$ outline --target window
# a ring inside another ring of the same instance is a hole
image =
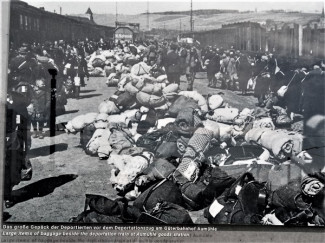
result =
[[[28,30],[28,18],[29,17],[25,16],[25,30]]]
[[[22,29],[24,28],[24,22],[23,17],[20,13],[19,17],[20,15],[20,25],[19,23],[20,29]]]
[[[28,17],[28,29],[31,30],[32,30],[32,18],[30,17]]]

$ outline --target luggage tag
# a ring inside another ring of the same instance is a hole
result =
[[[237,185],[235,189],[235,194],[238,196],[242,188],[240,185]]]
[[[26,91],[26,86],[22,86],[22,92],[25,93]]]
[[[140,121],[142,121],[146,120],[147,116],[147,114],[143,114],[141,117]]]
[[[21,119],[20,115],[16,115],[16,124],[20,124],[21,123]]]
[[[214,217],[224,208],[224,206],[220,204],[217,200],[216,198],[209,208],[209,212],[213,218]]]

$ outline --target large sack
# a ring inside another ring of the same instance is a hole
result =
[[[86,147],[86,146],[92,137],[94,133],[96,130],[95,126],[93,125],[95,124],[90,124],[86,126],[80,131],[80,144],[81,146],[85,151]]]
[[[114,52],[110,50],[105,50],[101,53],[102,57],[103,55],[106,59],[114,57]]]
[[[109,138],[109,142],[112,148],[113,152],[118,153],[122,150],[122,149],[127,148],[134,146],[135,142],[132,137],[132,135],[127,126],[125,123],[114,123],[114,120],[110,122],[109,128],[111,132],[111,134]]]
[[[158,76],[156,80],[157,80],[157,82],[161,83],[167,81],[167,75],[162,75]]]
[[[220,108],[223,103],[223,98],[219,95],[213,95],[208,98],[208,105],[210,110],[214,110],[218,108]]]
[[[104,70],[107,78],[108,77],[109,77],[111,73],[115,73],[116,71],[114,65],[110,64],[111,65],[106,65],[104,68]]]
[[[109,100],[104,100],[106,101],[101,102],[98,107],[98,109],[99,113],[112,114],[116,114],[120,113],[120,111],[118,107],[116,106],[114,102]]]
[[[149,74],[150,72],[151,67],[146,64],[147,63],[141,62],[139,63],[138,63],[132,66],[131,71],[131,73],[137,76],[143,75],[145,74]]]
[[[94,122],[95,121],[98,114],[99,113],[88,113],[86,114],[77,116],[67,123],[66,128],[67,131],[72,133],[77,132],[81,130],[86,126]]]
[[[118,95],[118,96],[114,101],[118,108],[120,108],[122,110],[128,109],[136,103],[136,97],[130,93],[128,92],[124,92]]]
[[[98,55],[93,58],[91,63],[93,67],[103,67],[105,65],[106,57],[105,57],[102,55]]]
[[[157,83],[155,84],[146,84],[141,90],[141,91],[146,93],[149,94],[157,95],[161,95],[162,91],[162,89],[166,87],[166,84],[162,83]]]
[[[219,109],[215,109],[212,115],[208,114],[206,115],[207,119],[210,119],[215,121],[224,123],[233,124],[234,120],[239,114],[239,110],[236,108],[217,108]]]
[[[181,95],[194,99],[196,101],[200,108],[203,113],[207,113],[208,111],[208,105],[206,100],[201,94],[196,91],[182,91],[177,94]]]
[[[105,131],[104,131],[99,139],[99,146],[97,150],[97,152],[99,159],[107,159],[109,156],[112,150],[112,149],[109,142],[109,138],[111,134],[110,130],[109,129],[105,129]]]
[[[100,138],[105,131],[107,129],[96,129],[92,137],[89,141],[86,146],[85,152],[89,155],[93,156],[97,156],[97,151],[100,146]]]
[[[95,69],[90,72],[89,73],[90,76],[93,77],[105,77],[106,74],[105,74],[104,70],[100,67],[95,67]]]
[[[144,106],[153,108],[161,106],[165,104],[166,103],[166,99],[163,97],[161,97],[154,95],[147,94],[143,92],[138,92],[136,95],[136,97],[139,103]]]

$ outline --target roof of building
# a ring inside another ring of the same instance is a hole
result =
[[[91,14],[92,15],[93,14],[89,6],[85,14]]]

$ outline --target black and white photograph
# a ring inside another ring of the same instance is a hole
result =
[[[42,231],[43,224],[62,224],[64,229],[78,229],[84,225],[107,225],[119,230],[146,230],[143,236],[157,236],[151,225],[165,229],[161,236],[167,238],[170,230],[204,226],[209,230],[224,226],[255,226],[280,229],[274,226],[324,229],[325,223],[325,98],[325,31],[324,2],[266,1],[201,1],[197,0],[163,1],[106,1],[8,0],[8,35],[4,40],[7,54],[2,62],[3,70],[1,107],[3,136],[1,143],[3,165],[2,192],[2,224],[9,228],[16,223],[29,227],[37,225]]]

